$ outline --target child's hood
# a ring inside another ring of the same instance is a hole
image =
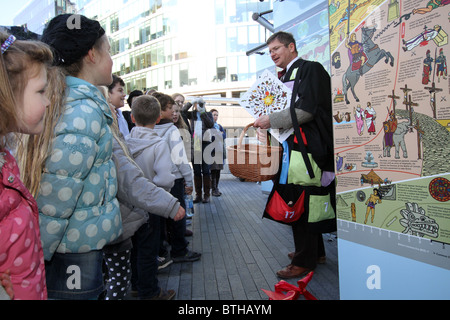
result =
[[[163,141],[155,131],[156,130],[144,127],[140,127],[136,126],[131,130],[130,134],[126,137],[126,141],[132,155],[136,157],[140,154],[146,149],[154,146],[162,141]]]
[[[154,129],[157,134],[161,137],[162,137],[169,131],[174,128],[176,128],[173,122],[171,121],[169,122],[160,122],[159,124],[155,125],[155,127]]]

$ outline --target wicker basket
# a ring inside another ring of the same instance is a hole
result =
[[[278,170],[282,152],[282,148],[278,146],[271,146],[268,140],[267,145],[255,144],[248,144],[242,145],[242,141],[246,132],[254,124],[252,123],[245,127],[241,134],[237,145],[227,147],[227,157],[229,169],[234,176],[250,181],[266,181],[274,178]]]

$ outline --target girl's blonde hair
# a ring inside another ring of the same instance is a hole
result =
[[[38,41],[33,41],[15,40],[5,52],[0,55],[0,149],[6,148],[8,143],[6,136],[11,132],[15,131],[19,126],[19,120],[17,116],[17,109],[23,102],[24,90],[28,83],[28,79],[35,77],[40,71],[42,67],[49,67],[53,59],[52,52],[48,45]],[[0,32],[0,45],[4,43],[10,35]]]
[[[20,171],[28,173],[22,177],[23,183],[29,190],[34,197],[37,197],[39,190],[40,182],[45,163],[51,149],[55,126],[62,114],[65,101],[65,90],[66,86],[65,77],[65,73],[58,67],[51,67],[48,71],[47,76],[48,84],[46,94],[50,101],[50,105],[46,108],[46,112],[44,118],[44,129],[42,133],[38,135],[20,135],[17,147],[17,157]]]
[[[124,140],[121,135],[123,134],[120,132],[116,113],[115,108],[115,107],[110,104],[109,101],[109,91],[108,87],[104,86],[97,86],[97,88],[103,95],[106,99],[110,108],[112,114],[113,120],[112,124],[110,126],[112,133],[114,139],[116,140],[123,151],[128,160],[136,166],[139,167],[135,162],[134,159],[130,153],[128,148]],[[121,168],[117,168],[118,170]]]

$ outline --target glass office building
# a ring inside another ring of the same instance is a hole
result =
[[[125,81],[127,92],[137,89],[144,90],[153,89],[167,93],[178,92],[188,95],[210,95],[231,98],[238,98],[242,92],[246,91],[256,79],[257,68],[255,55],[246,55],[247,51],[264,43],[271,33],[252,19],[252,13],[271,11],[273,1],[241,0],[87,0],[74,1],[79,13],[98,20],[105,29],[110,38],[112,56],[114,61],[113,72]],[[271,20],[270,13],[264,17]]]
[[[73,3],[69,0],[35,0],[27,3],[23,9],[15,16],[12,23],[16,26],[24,25],[29,30],[40,35],[41,35],[47,23],[55,16],[64,13],[75,13],[75,8]]]

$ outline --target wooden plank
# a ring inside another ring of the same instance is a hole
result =
[[[161,287],[165,289],[175,289],[177,293],[176,299],[185,300],[268,300],[267,296],[261,289],[273,290],[275,284],[280,280],[276,275],[276,271],[290,263],[287,254],[294,250],[294,246],[291,227],[261,217],[267,200],[267,194],[263,194],[259,184],[251,182],[242,182],[230,175],[222,175],[220,182],[222,197],[211,197],[210,203],[205,204],[201,203],[194,205],[195,214],[188,229],[193,231],[193,236],[188,238],[190,249],[202,253],[200,261],[173,264],[158,274]],[[319,299],[326,300],[339,300],[337,241],[335,234],[324,234],[324,241],[327,257],[327,262],[318,266],[312,279],[307,289]],[[291,279],[287,282],[295,285],[299,279]]]

